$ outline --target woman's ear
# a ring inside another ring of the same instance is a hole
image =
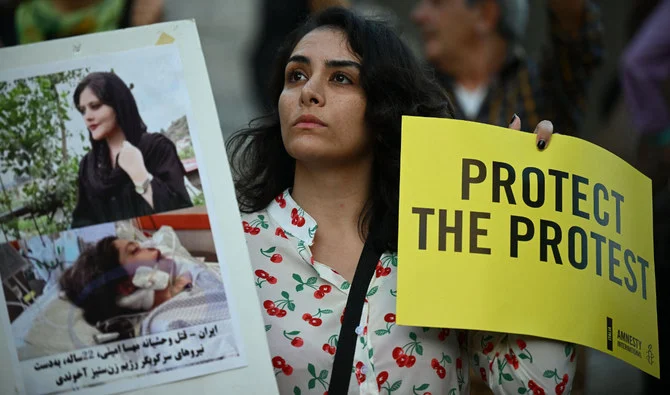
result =
[[[127,296],[133,293],[137,290],[137,286],[133,285],[131,278],[127,278],[118,284],[116,288],[117,294],[123,296]]]

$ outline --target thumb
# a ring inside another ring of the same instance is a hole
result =
[[[515,130],[520,131],[521,125],[521,121],[517,114],[515,113],[512,118],[509,125],[509,128]]]
[[[553,132],[554,128],[552,123],[547,120],[542,120],[537,126],[534,132],[536,135],[536,144],[538,149],[543,150],[547,147],[551,139]]]

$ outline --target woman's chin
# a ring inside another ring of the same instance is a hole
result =
[[[98,141],[105,140],[107,133],[103,132],[105,131],[101,131],[95,130],[97,131],[91,131],[90,134],[91,138],[95,141]]]

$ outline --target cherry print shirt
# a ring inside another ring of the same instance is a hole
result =
[[[575,349],[573,345],[548,340],[510,334],[402,326],[395,325],[397,255],[385,252],[377,263],[376,271],[369,286],[359,326],[355,329],[358,337],[348,394],[449,394],[469,394],[470,368],[485,381],[496,394],[569,394],[575,369]],[[314,260],[310,250],[317,227],[315,220],[296,204],[287,190],[276,198],[266,209],[252,214],[243,214],[243,224],[262,308],[275,374],[281,394],[323,394],[327,391],[344,310],[350,285],[343,277],[326,265]]]

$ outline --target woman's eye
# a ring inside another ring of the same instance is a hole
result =
[[[294,70],[294,71],[289,72],[288,77],[289,82],[296,82],[301,80],[306,79],[306,78],[305,74],[298,70]]]
[[[334,75],[333,80],[338,83],[343,84],[352,84],[352,83],[351,79],[346,76],[347,75],[340,73],[338,73]]]

